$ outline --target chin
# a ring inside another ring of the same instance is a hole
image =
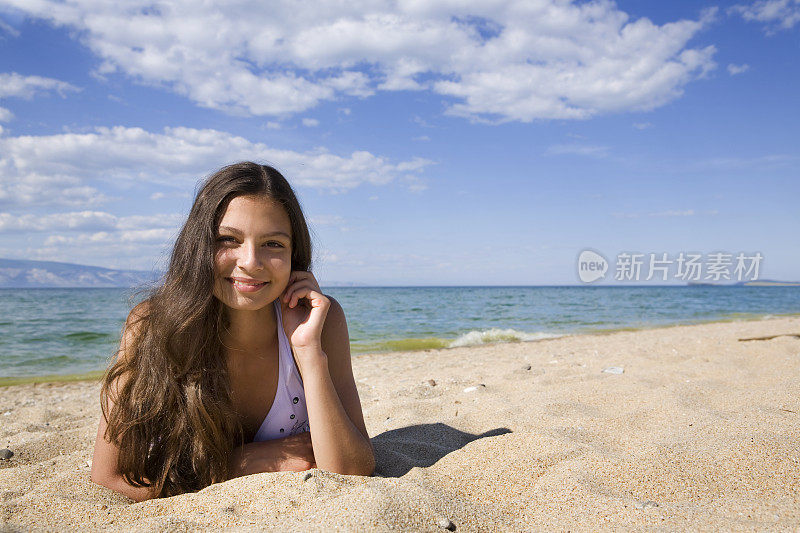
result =
[[[240,293],[234,289],[228,287],[219,294],[215,293],[216,298],[227,307],[235,310],[252,311],[257,311],[271,304],[280,294],[271,294],[275,291],[260,291],[254,294]]]

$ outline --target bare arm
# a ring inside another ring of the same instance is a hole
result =
[[[105,439],[107,424],[106,417],[101,415],[95,443],[91,471],[91,480],[95,483],[102,485],[138,502],[155,497],[151,487],[136,487],[127,483],[118,469],[119,446]],[[131,311],[126,322],[120,346],[118,357],[130,357],[125,351],[126,346],[130,346],[138,332],[137,323],[145,311],[145,304],[141,304]],[[110,413],[114,407],[113,399],[107,398],[106,413]],[[115,393],[123,384],[119,379],[110,387]]]
[[[262,472],[293,471],[297,472],[306,470],[316,467],[312,446],[310,433],[305,432],[297,435],[272,440],[248,443],[234,449],[229,464],[231,478]]]
[[[117,469],[117,458],[119,451],[118,447],[105,439],[106,422],[105,417],[101,417],[94,449],[91,472],[91,481],[120,493],[137,502],[156,497],[151,487],[135,487],[127,483]]]
[[[375,467],[374,452],[365,426],[360,402],[352,371],[349,338],[344,312],[337,301],[330,297],[331,303],[321,336],[322,347],[306,348],[316,353],[298,353],[298,359],[317,362],[301,368],[312,437],[314,456],[319,469],[350,475],[372,475]],[[295,348],[295,352],[302,352],[305,348]]]

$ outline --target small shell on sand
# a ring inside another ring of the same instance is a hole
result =
[[[3,448],[5,449],[0,449],[0,460],[7,460],[11,458],[14,454],[11,450],[7,449]]]
[[[624,372],[624,368],[620,367],[608,367],[602,370],[602,372],[606,373],[615,374],[623,374]]]
[[[652,508],[659,507],[659,503],[658,503],[654,501],[649,500],[645,501],[636,501],[635,504],[635,508],[641,510],[646,510],[650,508]]]

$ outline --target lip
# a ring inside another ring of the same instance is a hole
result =
[[[225,278],[237,291],[249,293],[259,291],[269,283],[267,282],[249,278],[233,277]]]

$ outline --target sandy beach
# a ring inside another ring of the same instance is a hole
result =
[[[800,338],[788,334],[800,334],[800,318],[790,317],[577,336],[532,342],[360,356],[352,361],[369,433],[376,450],[378,467],[374,477],[343,476],[322,471],[258,474],[215,485],[197,493],[135,504],[89,481],[89,465],[99,412],[97,382],[19,385],[0,388],[0,447],[14,451],[10,459],[0,460],[1,530],[72,530],[111,529],[168,531],[233,529],[474,531],[569,530],[728,530],[797,531],[800,526]],[[738,339],[774,335],[772,339],[744,341]]]

